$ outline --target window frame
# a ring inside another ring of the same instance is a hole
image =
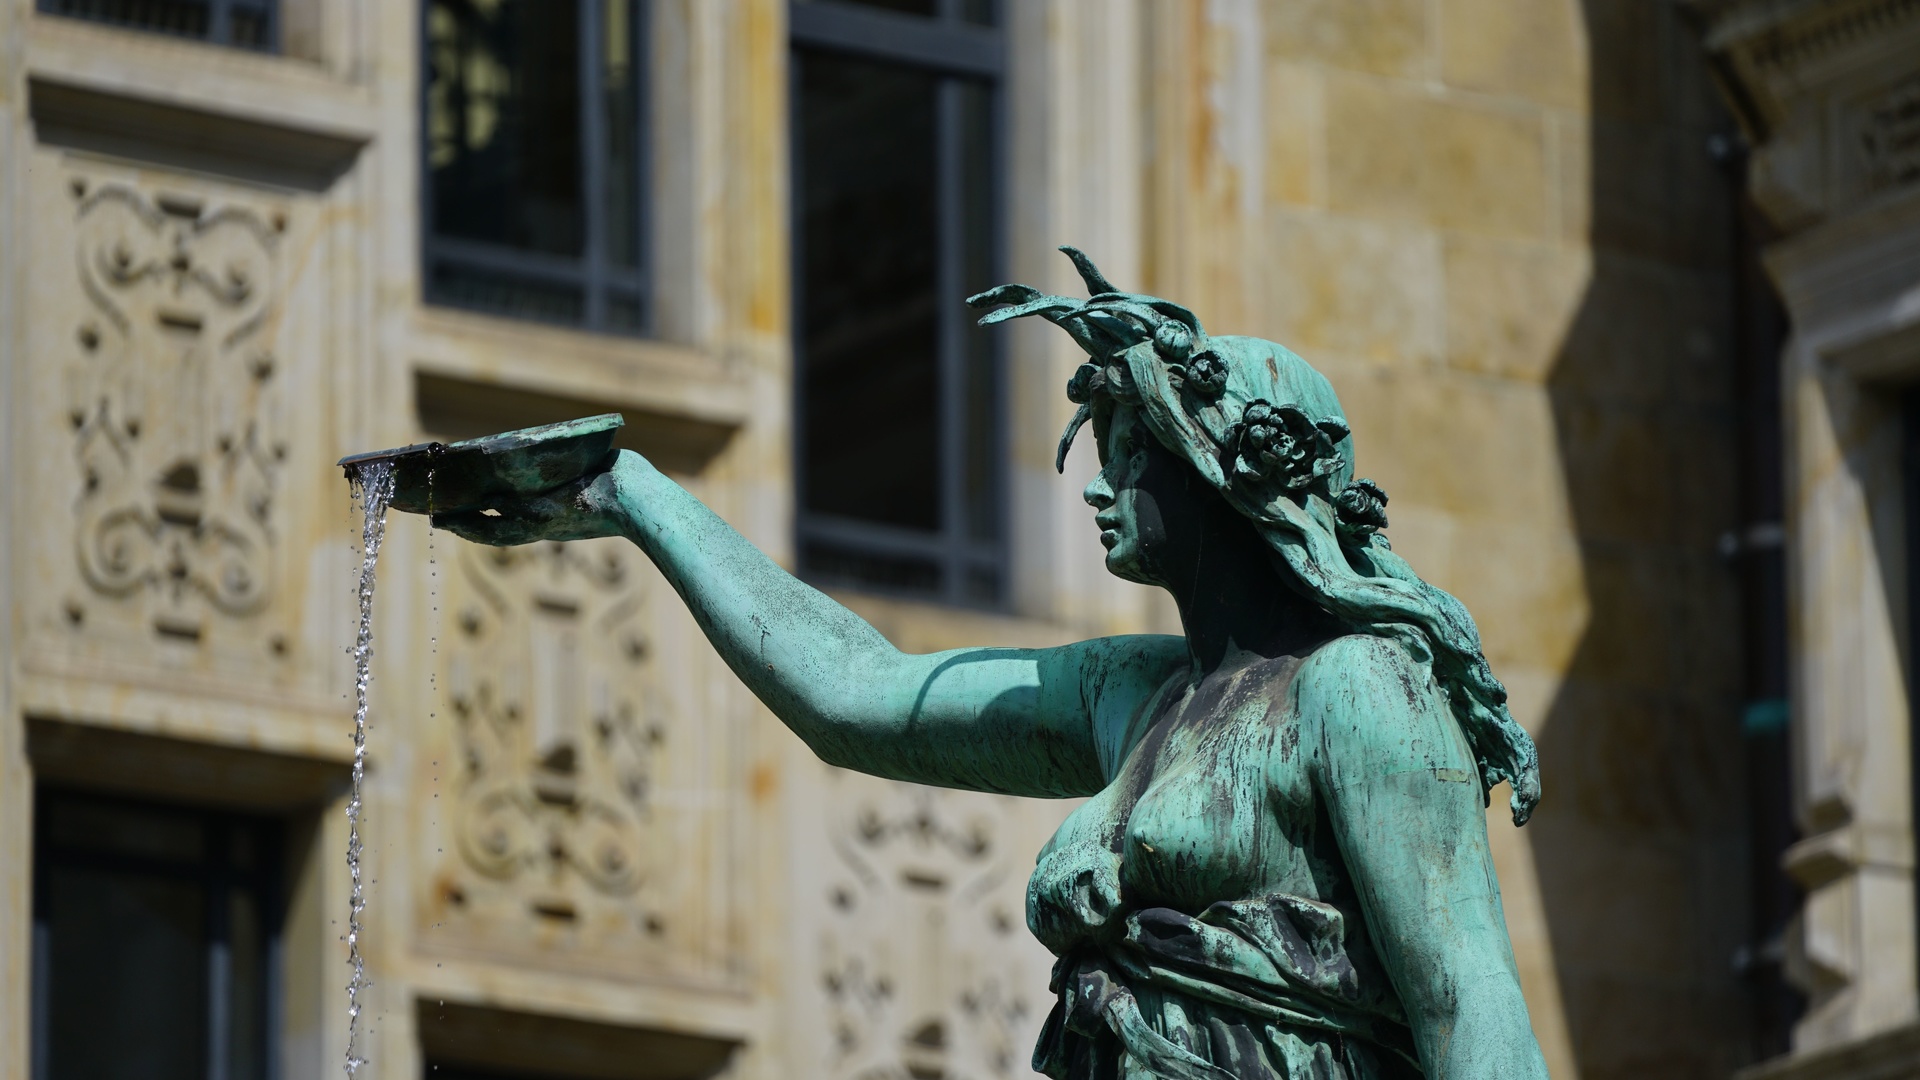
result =
[[[49,909],[50,867],[62,866],[112,870],[194,882],[204,891],[207,910],[205,953],[209,969],[206,1029],[208,1075],[231,1077],[231,988],[233,959],[230,891],[237,887],[251,889],[258,898],[260,927],[262,1069],[265,1080],[275,1080],[282,1075],[280,1036],[285,1016],[285,918],[289,898],[286,879],[287,823],[275,815],[242,812],[189,803],[167,802],[64,786],[36,785],[30,888],[29,1077],[33,1080],[52,1080],[52,934]],[[160,809],[168,813],[193,817],[211,839],[208,858],[196,867],[117,853],[54,851],[50,846],[48,800],[70,799],[116,806],[134,811]],[[258,869],[250,874],[230,866],[220,843],[236,829],[252,829],[263,840]]]
[[[817,543],[850,555],[921,560],[939,567],[942,583],[937,591],[892,588],[835,575],[819,582],[960,607],[1005,610],[1012,592],[1008,562],[1009,512],[1005,348],[997,337],[985,345],[990,372],[988,398],[987,465],[995,528],[990,539],[974,538],[965,492],[968,325],[973,317],[966,305],[963,188],[961,182],[963,82],[985,86],[990,120],[989,215],[986,262],[994,282],[1002,280],[1007,248],[1007,178],[1010,143],[1004,10],[990,27],[964,18],[964,0],[938,0],[935,16],[910,15],[830,0],[789,0],[789,56],[806,50],[892,64],[938,77],[936,153],[938,251],[935,286],[939,315],[938,338],[940,528],[933,532],[808,510],[807,490],[806,348],[801,323],[806,297],[803,169],[799,64],[789,65],[790,147],[794,389],[791,433],[794,468],[796,557],[805,577],[807,546]],[[969,575],[980,570],[996,576],[993,599],[985,601],[969,591]]]
[[[623,337],[650,337],[656,324],[651,261],[652,84],[650,0],[630,0],[635,91],[634,149],[635,266],[620,268],[609,263],[607,237],[609,160],[605,101],[599,88],[604,70],[605,0],[578,0],[579,51],[586,61],[579,66],[583,251],[577,258],[436,234],[429,95],[432,82],[429,29],[432,0],[421,0],[418,6],[418,144],[420,228],[419,295],[428,306]],[[530,284],[579,288],[582,295],[582,319],[570,321],[512,314],[435,294],[434,271],[442,266],[470,269]],[[636,297],[640,313],[637,325],[612,325],[608,319],[609,297]]]
[[[73,13],[61,10],[61,0],[37,0],[36,10],[41,13],[133,32],[149,33],[181,40],[205,43],[270,55],[279,55],[282,50],[282,0],[255,0],[251,4],[240,0],[204,0],[209,18],[206,35],[194,35],[91,14]],[[232,16],[235,9],[257,9],[263,14],[265,26],[262,44],[256,45],[234,41]]]

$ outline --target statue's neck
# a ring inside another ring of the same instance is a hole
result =
[[[1236,514],[1232,523],[1206,532],[1210,541],[1191,562],[1191,572],[1166,585],[1180,612],[1197,678],[1259,660],[1299,653],[1342,632],[1337,619],[1292,587],[1256,530]]]

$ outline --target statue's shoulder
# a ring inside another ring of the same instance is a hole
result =
[[[1430,661],[1399,640],[1375,634],[1356,633],[1330,639],[1313,649],[1301,662],[1291,684],[1297,708],[1303,714],[1333,717],[1375,714],[1384,709],[1427,712],[1436,692]]]
[[[1308,650],[1302,660],[1302,672],[1338,669],[1355,671],[1420,667],[1422,662],[1404,643],[1393,638],[1373,633],[1354,632],[1327,639]]]
[[[1190,661],[1184,637],[1164,635],[1122,635],[1101,638],[1082,643],[1081,694],[1088,707],[1096,746],[1102,766],[1110,779],[1152,721],[1154,701],[1169,683],[1188,668]]]

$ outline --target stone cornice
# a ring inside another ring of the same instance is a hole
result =
[[[1741,49],[1761,69],[1799,67],[1837,49],[1854,46],[1920,15],[1920,0],[1855,0],[1851,3],[1833,3],[1826,0],[1803,0],[1792,4],[1739,5],[1732,8],[1709,36],[1708,43],[1712,49]]]
[[[1792,119],[1797,99],[1822,85],[1851,82],[1864,66],[1910,66],[1910,40],[1920,41],[1920,0],[1748,0],[1728,4],[1695,6],[1708,23],[1704,38],[1725,91],[1755,142],[1764,142]]]
[[[1755,200],[1781,228],[1791,233],[1861,209],[1920,183],[1920,0],[1704,0],[1693,4],[1718,83],[1756,151],[1749,181]]]

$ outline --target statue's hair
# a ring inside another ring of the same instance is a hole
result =
[[[1067,386],[1078,408],[1061,439],[1056,464],[1063,469],[1066,453],[1083,423],[1119,402],[1134,406],[1161,444],[1191,465],[1250,521],[1307,595],[1355,631],[1394,639],[1431,666],[1476,757],[1485,793],[1504,780],[1511,785],[1510,806],[1515,824],[1525,824],[1540,796],[1536,748],[1507,709],[1507,692],[1490,670],[1473,620],[1458,599],[1421,579],[1378,532],[1386,525],[1386,494],[1370,481],[1352,479],[1352,437],[1332,385],[1305,361],[1277,344],[1253,337],[1208,337],[1191,310],[1160,298],[1118,291],[1077,249],[1065,248],[1092,294],[1088,300],[1048,295],[1024,285],[1004,285],[969,298],[970,306],[996,308],[980,319],[983,326],[1035,314],[1063,328],[1090,357]]]

